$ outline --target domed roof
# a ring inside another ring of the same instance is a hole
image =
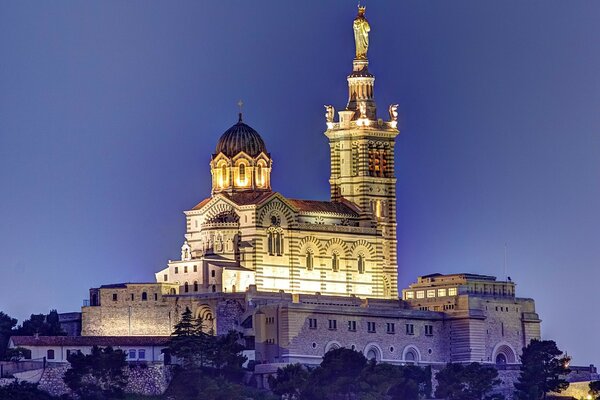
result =
[[[252,157],[256,157],[262,152],[267,153],[266,146],[259,133],[249,126],[242,122],[242,118],[240,113],[239,121],[229,129],[223,133],[218,142],[216,147],[215,154],[222,153],[228,157],[234,157],[242,151]]]

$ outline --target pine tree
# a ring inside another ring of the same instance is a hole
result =
[[[182,360],[184,367],[192,367],[197,365],[203,367],[209,364],[213,360],[215,351],[215,337],[203,331],[203,322],[201,318],[194,318],[190,309],[186,307],[186,309],[182,314],[180,322],[176,324],[169,346],[171,353]]]
[[[554,341],[548,341],[532,340],[528,346],[523,349],[523,353],[521,357],[521,373],[518,381],[515,385],[516,390],[516,395],[519,400],[536,400],[545,399],[549,392],[555,392],[559,393],[569,387],[569,383],[560,377],[569,374],[568,364],[570,359],[566,356],[562,356],[563,352],[558,349]]]

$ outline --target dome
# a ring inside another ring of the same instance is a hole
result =
[[[267,153],[265,144],[258,132],[243,122],[242,121],[241,114],[238,122],[226,131],[223,134],[219,140],[216,147],[215,154],[222,153],[228,157],[234,157],[242,151],[252,157],[256,157],[262,152]]]

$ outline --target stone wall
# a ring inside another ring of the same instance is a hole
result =
[[[129,393],[134,393],[144,395],[159,395],[165,392],[173,376],[173,366],[167,366],[160,364],[140,364],[135,367],[130,366],[129,371],[129,380],[125,391]]]
[[[244,311],[245,293],[220,293],[180,295],[176,296],[164,295],[155,301],[151,292],[147,301],[136,300],[130,301],[132,293],[135,299],[141,298],[141,293],[148,289],[143,285],[128,285],[126,290],[122,289],[100,289],[102,301],[101,306],[90,306],[82,308],[83,336],[169,336],[186,308],[190,308],[195,317],[203,317],[206,329],[211,328],[219,334],[227,333],[229,330],[237,328],[238,320]],[[112,302],[110,294],[115,290],[124,291],[116,295],[119,301]]]
[[[402,363],[409,350],[413,352],[415,361],[427,363],[446,362],[449,358],[447,342],[448,331],[440,313],[400,309],[397,304],[387,303],[388,307],[360,307],[349,305],[329,305],[324,302],[320,304],[299,304],[269,305],[261,307],[260,320],[255,319],[256,347],[256,360],[271,362],[298,362],[310,364],[317,364],[321,362],[321,358],[330,348],[343,347],[359,350],[366,355],[373,349],[378,360],[391,363]],[[425,325],[433,327],[432,334],[426,334]],[[316,320],[316,327],[310,327],[309,319]],[[388,332],[388,324],[393,324],[394,329]],[[412,332],[407,332],[407,324],[412,326]]]
[[[244,297],[239,299],[228,299],[217,304],[216,327],[216,332],[219,334],[224,334],[231,330],[239,329],[240,318],[245,310],[243,305]]]
[[[45,391],[54,396],[58,396],[69,393],[69,389],[66,385],[63,380],[64,373],[69,369],[69,364],[63,364],[51,365],[49,364],[45,370],[39,383],[39,389]]]
[[[128,369],[129,380],[125,390],[128,393],[132,393],[144,395],[159,395],[164,393],[168,386],[173,376],[173,367],[160,364],[132,364]],[[55,396],[59,396],[64,394],[69,393],[69,389],[65,384],[63,380],[64,373],[69,369],[69,364],[58,364],[56,365],[49,365],[44,372],[39,383],[39,388]]]

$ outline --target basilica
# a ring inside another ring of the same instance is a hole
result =
[[[540,322],[533,299],[516,297],[515,282],[498,280],[494,277],[464,272],[448,275],[431,273],[418,277],[415,283],[399,291],[397,283],[396,180],[394,165],[395,140],[398,134],[397,105],[390,105],[382,112],[376,107],[374,91],[375,77],[369,69],[368,53],[370,28],[363,6],[353,22],[356,51],[347,75],[348,97],[344,107],[325,106],[325,132],[330,148],[330,199],[326,201],[288,198],[271,186],[272,158],[284,155],[271,154],[260,133],[245,123],[243,115],[217,139],[214,151],[207,150],[212,178],[211,194],[185,212],[186,226],[179,260],[170,260],[165,268],[155,273],[156,282],[107,284],[90,290],[89,304],[82,308],[82,337],[107,342],[122,337],[129,337],[129,359],[139,360],[134,338],[168,338],[186,307],[203,320],[207,331],[220,334],[233,329],[243,334],[248,358],[256,361],[256,374],[269,374],[286,363],[318,364],[327,350],[343,346],[361,351],[369,358],[396,364],[441,365],[450,362],[518,363],[521,349],[540,334]],[[156,352],[156,360],[161,360],[165,353]]]

